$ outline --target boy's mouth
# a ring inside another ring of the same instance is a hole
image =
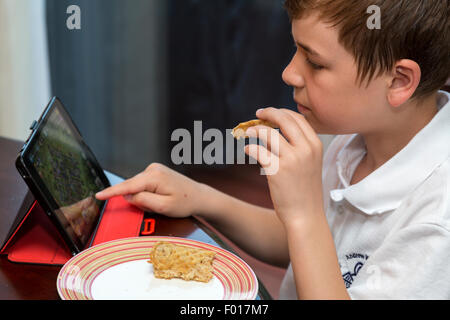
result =
[[[298,111],[303,114],[307,112],[309,112],[312,110],[307,107],[299,103],[298,102],[297,107]]]

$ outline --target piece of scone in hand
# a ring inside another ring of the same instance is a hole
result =
[[[254,126],[261,125],[267,126],[273,128],[278,128],[278,126],[268,121],[262,120],[252,120],[245,122],[241,123],[232,130],[232,135],[238,140],[247,137],[245,133],[247,129]]]
[[[166,242],[159,242],[155,244],[150,253],[150,260],[149,262],[153,264],[154,274],[156,278],[170,279],[175,278],[180,278],[184,280],[191,280],[203,282],[209,282],[213,276],[213,261],[215,257],[215,253],[214,252],[202,249],[191,248]]]

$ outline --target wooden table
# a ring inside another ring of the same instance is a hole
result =
[[[56,287],[56,281],[60,266],[50,266],[23,264],[10,262],[3,254],[0,258],[0,299],[19,299],[50,300],[59,299]],[[17,209],[22,202],[28,190],[14,166],[14,161],[23,143],[0,137],[0,232],[5,232],[9,229]],[[228,250],[233,251],[230,247],[225,244],[216,234],[195,218],[177,219],[172,219],[157,215],[155,236],[175,236],[188,238],[218,245]],[[270,295],[259,280],[259,293],[257,299],[271,299]]]

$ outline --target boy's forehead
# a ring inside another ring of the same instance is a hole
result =
[[[338,54],[342,53],[345,49],[339,42],[339,34],[337,28],[331,26],[318,18],[318,16],[314,14],[310,14],[304,17],[292,20],[292,36],[294,41],[298,44],[302,44],[315,51],[322,57],[325,59],[333,59]]]

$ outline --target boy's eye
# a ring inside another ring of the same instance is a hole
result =
[[[308,64],[315,70],[319,70],[324,69],[324,66],[319,65],[313,62],[308,58],[306,54],[304,54],[305,59]],[[302,47],[301,49],[296,43],[294,47],[297,49],[297,52],[302,51],[303,51]]]
[[[312,68],[316,70],[320,70],[324,68],[323,66],[317,64],[312,62],[312,61],[307,58],[306,57],[306,61]]]

